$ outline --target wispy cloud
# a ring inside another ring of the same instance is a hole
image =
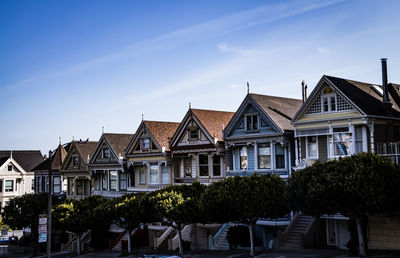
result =
[[[322,55],[331,55],[331,50],[329,48],[325,47],[319,47],[316,49],[319,54]]]
[[[342,2],[344,0],[334,0],[321,3],[317,2],[309,1],[305,3],[302,1],[296,0],[277,5],[271,4],[221,17],[217,19],[194,25],[165,34],[146,40],[134,43],[111,53],[80,63],[71,66],[62,70],[48,73],[19,81],[17,83],[2,87],[3,91],[0,95],[6,95],[39,80],[47,78],[51,78],[83,71],[107,64],[122,58],[126,58],[137,55],[142,55],[168,49],[176,48],[194,41],[215,37],[235,31],[263,24],[269,23],[329,6]],[[245,49],[238,47],[231,47],[223,43],[218,46],[220,51],[241,54],[256,54],[258,50]]]

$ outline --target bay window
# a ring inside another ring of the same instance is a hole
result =
[[[345,128],[334,128],[333,131],[332,141],[334,146],[334,155],[337,156],[345,156],[350,155],[351,147],[351,133],[349,132],[347,127]]]
[[[271,167],[271,152],[270,143],[260,143],[258,146],[258,168],[261,169],[270,169]]]

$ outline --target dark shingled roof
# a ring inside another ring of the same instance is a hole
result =
[[[57,170],[61,169],[61,165],[65,158],[67,154],[67,152],[64,146],[60,144],[54,152],[53,155],[52,169]],[[33,171],[48,170],[50,169],[50,160],[47,158],[33,169]],[[69,147],[70,143],[64,145]]]
[[[223,141],[222,135],[222,131],[223,125],[227,126],[234,114],[234,112],[218,111],[213,110],[191,109],[193,113],[200,121],[212,137],[216,137],[219,141]]]
[[[252,94],[249,94],[252,98],[264,111],[278,127],[282,130],[293,130],[293,127],[290,122],[291,120],[302,105],[302,100],[282,97],[263,95],[250,93]]]
[[[104,133],[103,135],[107,140],[116,154],[117,155],[121,154],[121,155],[125,156],[125,151],[128,145],[132,138],[133,138],[134,134],[127,134],[109,133]]]
[[[15,161],[26,171],[29,172],[40,163],[43,161],[43,157],[40,151],[38,150],[13,150],[12,152],[12,156]],[[5,151],[0,151],[0,158],[4,158],[8,159],[11,155],[11,151],[9,150],[3,150]]]
[[[166,151],[169,151],[169,138],[171,138],[174,134],[178,127],[180,123],[176,122],[158,121],[151,121],[145,120],[144,123],[158,143],[159,143],[161,147],[165,147]]]
[[[399,92],[397,84],[389,84],[389,98],[392,104],[392,107],[388,107],[382,103],[382,97],[378,94],[371,88],[374,84],[365,83],[331,76],[324,76],[331,82],[342,92],[356,105],[362,110],[365,114],[375,116],[391,116],[400,117],[400,109],[396,100],[399,100],[400,98]],[[383,86],[375,85],[381,88]]]
[[[74,144],[78,153],[79,153],[85,165],[86,163],[87,165],[87,160],[88,156],[90,157],[97,144],[97,142],[93,141],[79,141],[71,143]]]

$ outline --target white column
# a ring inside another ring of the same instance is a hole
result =
[[[119,191],[119,175],[120,171],[118,170],[116,170],[117,174],[116,172],[116,191]]]
[[[375,148],[374,144],[375,146],[374,139],[374,122],[372,122],[369,126],[370,132],[370,136],[371,152],[374,153],[375,153]]]
[[[158,164],[158,180],[160,185],[162,183],[161,179],[162,175],[162,167],[159,161]]]
[[[274,171],[275,167],[275,144],[272,143],[272,141],[270,142],[271,156],[271,169],[273,169]]]
[[[294,149],[295,155],[295,165],[297,166],[299,163],[298,147],[298,138],[296,138],[294,139],[295,145],[295,151]]]
[[[230,169],[234,170],[238,169],[234,166],[236,166],[235,161],[235,148],[232,148],[232,162],[233,160],[232,168]]]
[[[256,171],[258,168],[258,144],[256,141],[254,144],[254,170]]]
[[[110,189],[110,175],[109,170],[106,170],[107,176],[107,191],[111,190]]]
[[[368,152],[368,145],[367,132],[367,128],[364,124],[362,127],[362,151],[364,152]]]
[[[184,165],[183,158],[180,158],[180,176],[181,178],[185,176]]]

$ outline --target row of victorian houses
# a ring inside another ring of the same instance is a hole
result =
[[[302,99],[296,99],[248,93],[236,111],[230,112],[189,108],[181,122],[142,121],[134,134],[103,133],[97,142],[79,140],[59,145],[50,157],[33,169],[35,173],[34,188],[36,192],[46,191],[48,171],[51,167],[53,173],[52,190],[55,195],[65,194],[67,198],[78,199],[91,195],[100,195],[111,198],[131,192],[147,192],[156,190],[171,184],[185,184],[197,181],[204,184],[209,184],[227,177],[271,173],[287,179],[292,171],[310,166],[317,160],[323,162],[328,160],[368,151],[389,156],[397,163],[400,153],[400,85],[387,82],[386,59],[382,59],[382,86],[324,75],[308,97],[304,83]],[[349,239],[348,219],[340,214],[318,218],[291,214],[278,220],[260,219],[257,223],[256,234],[263,247],[292,247],[299,248],[331,245],[344,249]],[[371,217],[368,224],[369,248],[400,248],[400,222],[383,217]],[[192,241],[192,248],[201,249],[223,247],[226,243],[216,237],[225,235],[228,225],[191,225],[182,235]],[[154,225],[149,236],[150,244],[156,248],[167,241],[170,248],[176,247],[176,237],[165,227]]]

